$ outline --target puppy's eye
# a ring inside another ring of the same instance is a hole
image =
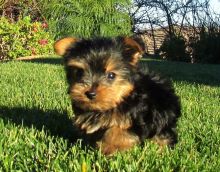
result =
[[[116,75],[114,72],[109,72],[107,73],[107,77],[110,81],[111,80],[115,79]]]
[[[76,68],[75,71],[74,77],[76,82],[78,82],[82,81],[82,79],[84,75],[84,70],[80,68]]]
[[[78,81],[81,80],[84,74],[84,70],[80,68],[78,68],[71,66],[69,66],[66,68],[67,72],[67,79],[71,81],[72,80]]]
[[[77,69],[75,69],[75,73],[78,78],[81,78],[82,77],[84,72],[83,69],[79,68]]]

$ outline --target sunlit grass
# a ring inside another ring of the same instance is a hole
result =
[[[165,149],[162,151],[154,144],[149,141],[142,147],[138,145],[129,151],[123,153],[119,153],[110,158],[101,155],[99,151],[84,147],[82,147],[80,141],[73,142],[74,134],[71,121],[72,111],[66,88],[65,76],[61,60],[59,59],[39,59],[33,62],[14,62],[0,63],[0,161],[0,171],[81,171],[82,166],[89,171],[198,171],[220,171],[220,85],[220,65],[195,65],[183,63],[167,62],[148,60],[143,62],[144,65],[148,64],[149,67],[171,78],[174,83],[177,94],[181,97],[182,107],[182,116],[179,121],[178,125],[179,137],[179,142],[174,150]]]

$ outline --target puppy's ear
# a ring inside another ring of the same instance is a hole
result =
[[[137,63],[141,58],[144,52],[140,44],[132,38],[128,37],[124,37],[123,39],[122,37],[123,43],[123,55],[125,59],[129,60],[129,63],[134,66],[136,66]]]
[[[57,55],[63,56],[66,52],[69,47],[76,42],[77,42],[77,38],[71,37],[67,37],[62,39],[61,39],[55,42],[54,47],[54,49]]]

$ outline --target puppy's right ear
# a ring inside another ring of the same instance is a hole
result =
[[[123,51],[123,55],[126,60],[129,61],[130,64],[134,66],[136,66],[138,62],[142,56],[144,52],[142,47],[134,38],[126,37],[119,38],[121,37],[118,38],[122,39]]]
[[[54,47],[54,49],[57,55],[63,56],[66,52],[69,47],[76,42],[77,42],[77,39],[73,37],[67,37],[62,39],[61,39],[55,42]]]

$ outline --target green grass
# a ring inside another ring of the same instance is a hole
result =
[[[30,62],[15,62],[0,63],[0,153],[0,171],[81,171],[82,166],[86,167],[88,171],[152,171],[211,171],[215,172],[220,171],[220,81],[220,65],[195,65],[183,63],[167,62],[148,60],[143,62],[144,65],[148,64],[150,68],[170,77],[173,81],[177,94],[181,97],[182,105],[182,116],[179,121],[178,125],[179,137],[179,142],[174,150],[165,149],[161,152],[156,144],[147,141],[143,147],[137,146],[126,152],[117,154],[110,158],[101,155],[98,150],[94,150],[81,146],[80,141],[73,143],[74,133],[71,122],[72,112],[70,102],[66,92],[67,86],[65,80],[65,76],[60,59],[40,59]]]

